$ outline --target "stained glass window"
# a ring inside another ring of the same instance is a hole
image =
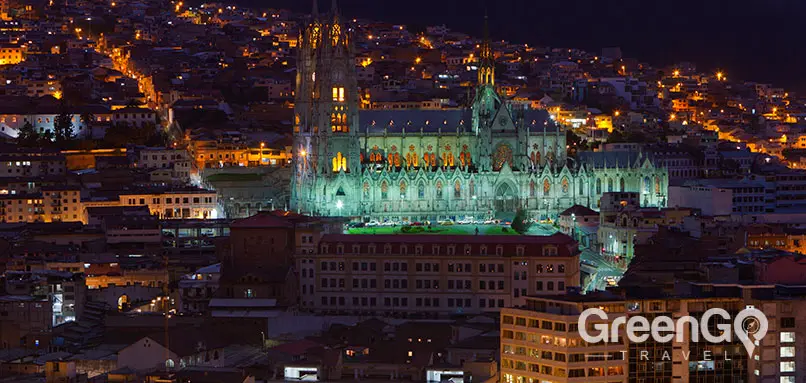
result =
[[[494,155],[494,162],[493,166],[496,171],[501,169],[505,163],[508,163],[511,168],[512,164],[512,159],[513,155],[512,150],[509,146],[510,145],[502,144],[498,146]]]

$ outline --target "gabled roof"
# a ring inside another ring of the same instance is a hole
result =
[[[560,216],[569,216],[573,215],[578,216],[598,216],[599,213],[587,207],[580,205],[575,205],[560,213]]]

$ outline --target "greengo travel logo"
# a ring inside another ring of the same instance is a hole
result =
[[[700,342],[700,339],[714,344],[731,342],[734,336],[741,341],[747,351],[748,355],[753,355],[756,345],[767,333],[769,326],[768,320],[765,314],[759,310],[752,307],[747,307],[732,318],[726,310],[719,308],[713,308],[704,312],[699,319],[689,316],[684,316],[675,320],[669,316],[657,316],[650,320],[642,315],[622,316],[613,319],[612,323],[592,323],[593,331],[589,332],[588,321],[593,317],[602,321],[608,321],[608,315],[604,310],[597,308],[589,308],[582,312],[578,321],[578,326],[581,338],[590,344],[605,343],[618,343],[620,327],[624,326],[624,333],[629,341],[633,343],[644,343],[651,337],[655,342],[661,343],[686,341],[685,337],[688,336],[690,342]],[[709,323],[718,318],[723,319],[715,325],[716,331],[711,330]]]

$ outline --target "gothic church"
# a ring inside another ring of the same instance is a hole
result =
[[[640,191],[643,206],[665,206],[668,181],[667,169],[656,167],[644,156],[608,160],[606,153],[586,153],[589,161],[566,158],[566,131],[553,121],[547,112],[506,100],[496,92],[494,54],[486,36],[479,55],[478,82],[472,107],[436,110],[382,110],[360,109],[352,30],[340,16],[334,6],[330,14],[320,16],[315,8],[312,18],[300,35],[296,84],[294,139],[294,166],[291,189],[291,209],[306,214],[353,217],[369,220],[413,221],[473,218],[480,219],[509,214],[523,208],[534,218],[548,218],[577,203],[597,210],[600,196],[605,191]]]

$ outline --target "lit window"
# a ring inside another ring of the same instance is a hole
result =
[[[780,342],[783,343],[794,343],[795,341],[795,333],[793,332],[781,332],[780,335]]]
[[[336,102],[344,102],[345,100],[345,91],[344,87],[333,87],[332,91],[333,101]]]
[[[781,358],[794,357],[795,353],[795,347],[791,346],[787,346],[785,347],[781,347],[780,350],[780,356]]]
[[[784,362],[780,362],[780,372],[794,372],[795,370],[795,361],[782,361]]]

